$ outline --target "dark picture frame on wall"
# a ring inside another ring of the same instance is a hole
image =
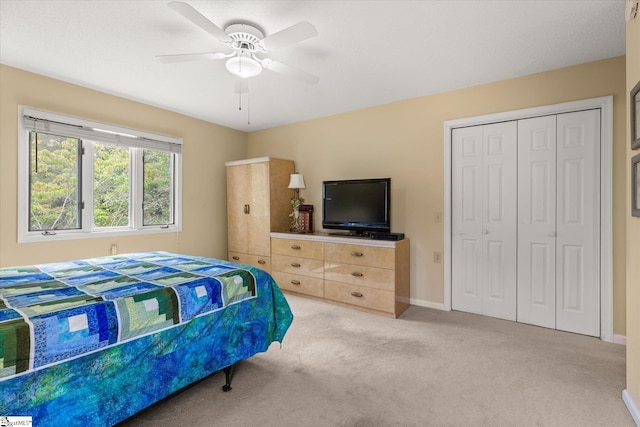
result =
[[[631,212],[632,216],[640,217],[640,153],[631,158],[631,203],[632,207]]]
[[[631,149],[635,150],[640,148],[640,80],[632,90],[630,94],[630,114],[631,136]]]

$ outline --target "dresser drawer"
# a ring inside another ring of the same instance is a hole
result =
[[[272,275],[279,287],[283,290],[291,291],[321,298],[324,296],[324,287],[323,280],[304,276],[291,274],[278,271],[274,271]]]
[[[323,243],[321,242],[291,239],[272,238],[272,254],[278,254],[299,257],[323,260]]]
[[[274,254],[272,258],[272,271],[277,271],[317,278],[322,279],[323,277],[323,272],[324,264],[322,260],[289,256]]]
[[[246,254],[242,253],[234,252],[229,252],[228,257],[229,261],[252,266],[259,268],[267,272],[271,273],[271,258],[263,256]]]
[[[359,265],[338,263],[326,261],[324,266],[325,270],[325,279],[328,280],[391,291],[395,291],[395,271],[393,270],[365,266]]]
[[[325,280],[324,285],[324,297],[331,300],[389,313],[394,313],[395,307],[395,297],[394,292],[343,283]]]
[[[337,243],[325,243],[325,260],[335,262],[369,266],[390,269],[395,269],[395,251],[393,248]]]

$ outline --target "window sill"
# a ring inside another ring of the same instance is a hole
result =
[[[131,236],[140,236],[156,234],[175,233],[182,231],[181,226],[177,225],[171,225],[169,226],[150,226],[143,229],[112,229],[86,232],[75,230],[74,231],[62,230],[55,231],[56,234],[43,235],[42,232],[29,232],[18,236],[18,243],[36,243],[60,241],[70,240],[91,239],[107,238]]]

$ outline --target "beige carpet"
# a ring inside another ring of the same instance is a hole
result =
[[[388,319],[287,294],[295,319],[281,347],[276,343],[265,353],[239,363],[235,371],[230,392],[221,392],[225,375],[217,373],[129,419],[121,426],[336,426],[351,427],[400,426],[634,426],[633,421],[620,397],[625,385],[625,347],[603,342],[598,339],[459,312],[446,312],[412,306],[399,320]]]

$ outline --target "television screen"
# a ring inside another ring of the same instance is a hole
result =
[[[390,178],[329,181],[323,182],[323,228],[332,229],[341,229],[355,235],[366,234],[372,231],[390,232]]]

